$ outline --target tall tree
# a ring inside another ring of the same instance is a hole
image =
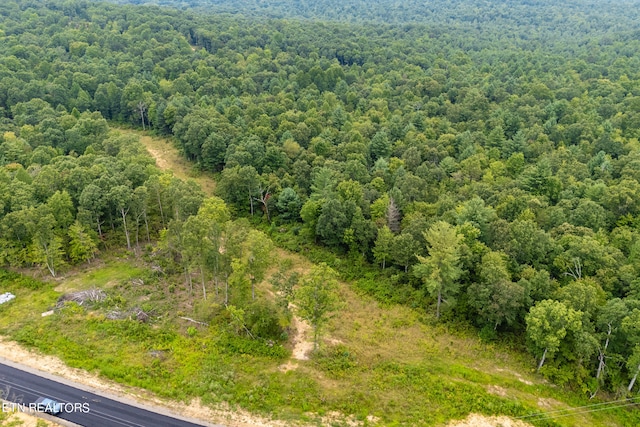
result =
[[[457,233],[456,228],[443,221],[438,221],[424,233],[424,237],[428,244],[428,257],[417,256],[419,262],[414,268],[414,275],[422,279],[429,294],[437,299],[437,306],[436,317],[440,318],[440,309],[443,299],[453,298],[459,291],[458,279],[462,273],[460,265],[460,247],[463,236]]]

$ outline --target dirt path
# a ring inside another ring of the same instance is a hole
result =
[[[192,164],[181,155],[176,147],[170,143],[167,139],[150,136],[145,132],[127,129],[116,129],[121,133],[135,135],[139,137],[141,142],[150,154],[155,160],[157,165],[161,170],[171,172],[177,177],[184,180],[191,179],[198,183],[207,195],[213,195],[215,188],[215,181],[209,174],[201,172],[195,170]]]

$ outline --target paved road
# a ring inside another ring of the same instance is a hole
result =
[[[61,403],[81,404],[74,410],[60,414],[59,417],[79,425],[89,427],[117,427],[121,426],[138,427],[193,427],[206,425],[175,418],[133,406],[48,379],[2,364],[0,364],[0,398],[7,401],[25,404],[33,402],[40,396],[48,397]],[[65,405],[71,410],[71,405]],[[87,405],[89,409],[86,413]]]

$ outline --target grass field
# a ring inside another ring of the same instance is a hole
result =
[[[216,309],[215,304],[201,302],[199,295],[191,295],[178,277],[164,277],[153,273],[140,258],[120,253],[105,254],[99,261],[68,272],[62,281],[41,282],[9,273],[0,274],[0,292],[13,291],[18,298],[0,309],[0,332],[24,345],[58,356],[70,366],[82,368],[121,383],[147,389],[162,397],[186,402],[198,396],[207,405],[227,404],[298,425],[414,425],[439,426],[474,413],[517,417],[598,403],[548,383],[534,373],[534,360],[501,344],[482,342],[474,329],[442,325],[423,312],[402,305],[381,304],[346,281],[338,286],[343,307],[327,327],[323,349],[308,360],[292,359],[292,344],[279,347],[234,336],[221,323],[206,327],[187,322],[179,317],[195,318]],[[538,426],[640,426],[638,411],[624,408],[531,422]],[[143,135],[142,140],[161,167],[171,169],[177,177],[191,177],[190,167],[169,143]],[[93,288],[103,289],[109,297],[96,305],[68,304],[51,316],[41,317],[41,313],[51,309],[63,293]],[[310,260],[279,248],[276,257],[284,267],[304,273],[312,267]],[[108,317],[111,312],[127,313],[137,307],[153,314],[149,323],[139,322],[131,313],[115,321]],[[208,176],[198,176],[209,192],[216,187]],[[267,299],[272,292],[267,281],[260,286],[260,293]]]

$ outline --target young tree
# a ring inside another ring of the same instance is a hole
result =
[[[207,240],[207,222],[200,216],[194,215],[187,218],[183,225],[183,254],[191,261],[189,267],[193,266],[198,269],[200,276],[203,293],[203,299],[207,300],[205,270],[206,262],[208,258],[208,254],[211,248]]]
[[[631,392],[640,372],[640,345],[636,345],[633,349],[631,356],[627,359],[627,367],[629,371],[634,373],[627,388],[628,392]]]
[[[322,206],[320,215],[318,217],[316,229],[316,234],[321,237],[323,242],[331,246],[338,246],[343,242],[344,232],[347,228],[349,224],[349,219],[347,218],[344,206],[339,200],[333,199],[329,199]]]
[[[387,225],[378,230],[377,238],[375,242],[375,246],[373,250],[374,257],[377,262],[381,264],[384,270],[386,266],[386,261],[392,257],[393,234]]]
[[[443,221],[439,221],[423,234],[429,246],[429,253],[428,257],[417,256],[419,263],[414,268],[415,276],[422,279],[429,294],[433,297],[437,297],[437,308],[436,317],[439,318],[441,304],[445,298],[451,298],[455,296],[459,289],[458,279],[462,273],[459,250],[463,236],[457,233],[456,228]]]
[[[549,356],[553,356],[558,350],[562,341],[566,336],[568,332],[578,332],[582,329],[581,313],[569,308],[564,304],[560,302],[552,300],[542,300],[533,307],[525,319],[527,327],[527,336],[533,344],[536,352],[542,351],[541,358],[537,368],[538,372],[540,370]]]
[[[68,246],[69,257],[73,262],[78,263],[89,261],[94,258],[97,251],[97,246],[95,242],[91,237],[91,236],[80,222],[76,220],[69,228],[68,233],[69,239],[69,248]]]
[[[326,263],[322,263],[314,266],[308,276],[304,279],[295,294],[295,298],[298,308],[298,312],[301,318],[309,322],[313,329],[314,333],[314,351],[318,346],[318,342],[322,329],[330,319],[333,312],[339,308],[339,300],[337,294],[337,275]]]
[[[395,263],[403,267],[405,273],[406,273],[419,248],[418,242],[408,233],[404,233],[394,236],[392,246],[392,257]]]
[[[279,212],[282,219],[286,221],[292,221],[298,219],[300,215],[300,211],[302,204],[300,198],[293,188],[287,186],[280,194],[276,206]]]
[[[596,379],[600,379],[606,366],[607,351],[611,341],[615,339],[623,320],[628,314],[629,310],[624,301],[619,298],[613,298],[606,303],[600,310],[596,320],[596,327],[605,340],[604,345],[598,349],[598,358],[599,362],[596,374]]]
[[[103,214],[103,210],[106,204],[105,201],[105,196],[103,190],[98,186],[94,184],[88,184],[83,190],[80,196],[79,203],[80,207],[86,211],[91,213],[97,226],[97,230],[100,238],[103,236],[101,227],[102,223],[101,218]]]
[[[244,245],[244,250],[247,267],[247,271],[250,277],[252,300],[255,300],[255,285],[263,280],[266,270],[271,263],[272,259],[273,244],[264,233],[256,230],[251,230],[248,235]]]
[[[635,383],[640,372],[640,344],[638,344],[640,341],[640,309],[635,308],[622,320],[622,329],[625,335],[631,351],[626,363],[629,374],[633,373],[633,375],[628,386],[628,391],[632,390]]]
[[[213,277],[216,295],[218,295],[219,281],[224,270],[227,259],[225,247],[226,229],[230,220],[230,214],[228,209],[223,200],[217,197],[211,197],[204,200],[199,210],[197,215],[205,220],[207,225],[206,230],[206,238],[209,249],[207,252],[206,269],[210,271]],[[227,238],[227,248],[230,243]]]

